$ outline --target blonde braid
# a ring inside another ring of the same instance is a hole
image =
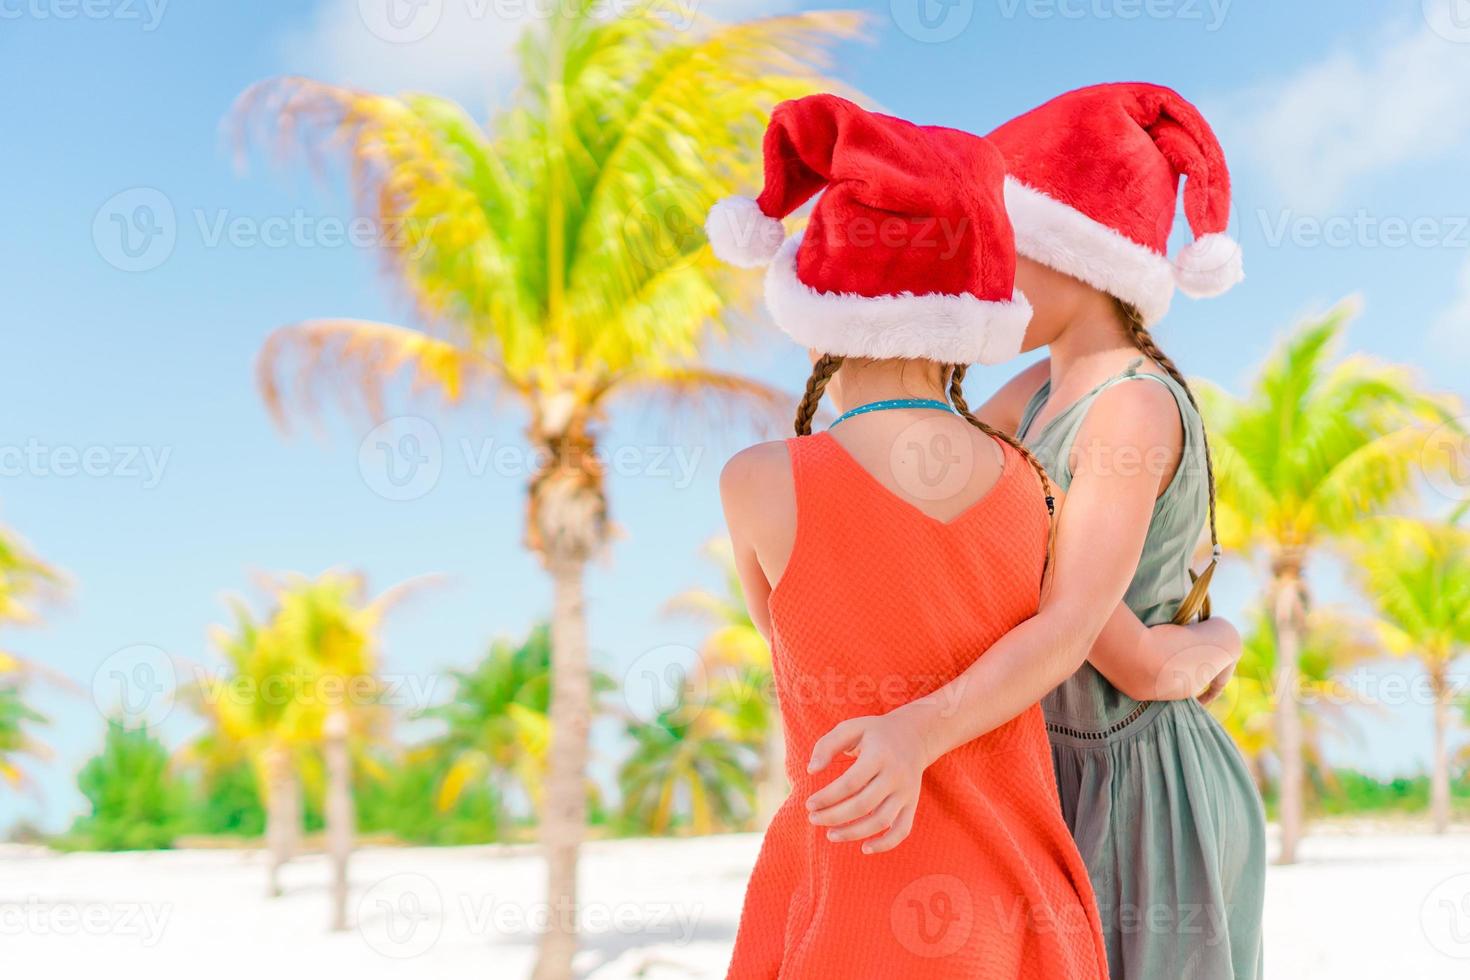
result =
[[[1114,298],[1131,341],[1138,350],[1162,369],[1184,390],[1190,404],[1198,414],[1202,415],[1194,394],[1183,374],[1172,360],[1159,347],[1146,326],[1141,313],[1132,305]],[[1216,489],[1212,455],[1206,428],[1202,424],[1201,429],[1206,470],[1209,506],[1208,517],[1213,556],[1218,557],[1220,548],[1217,530],[1216,505]]]
[[[1048,537],[1043,575],[1053,562],[1056,536],[1055,505],[1052,483],[1043,465],[1018,439],[989,425],[978,418],[969,409],[962,387],[967,370],[967,364],[952,365],[949,388],[949,398],[952,406],[961,417],[991,437],[1001,440],[1015,449],[1035,471],[1040,480],[1048,513]]]
[[[798,407],[795,422],[795,432],[798,437],[811,434],[811,423],[826,387],[831,379],[844,362],[844,357],[837,355],[826,354],[817,360],[809,377],[803,398]]]

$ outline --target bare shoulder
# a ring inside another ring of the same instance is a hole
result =
[[[1151,381],[1140,380],[1114,384],[1098,395],[1089,409],[1078,438],[1079,443],[1148,449],[1179,450],[1183,441],[1183,428],[1178,406],[1172,393],[1165,385]]]
[[[784,487],[790,495],[793,484],[790,459],[785,441],[772,441],[756,444],[740,451],[729,459],[721,472],[720,483],[721,495],[727,509],[738,514],[743,506],[763,500],[768,501]]]
[[[753,483],[759,484],[783,473],[789,478],[790,460],[785,440],[758,443],[739,451],[728,460],[721,473],[721,488],[723,494],[733,490],[738,492]]]
[[[720,481],[723,508],[748,596],[765,595],[761,590],[779,581],[794,545],[797,518],[796,492],[788,448],[783,440],[754,445],[734,455],[723,468]],[[754,573],[758,565],[760,577]],[[756,580],[762,576],[764,585]]]

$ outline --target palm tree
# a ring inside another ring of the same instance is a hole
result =
[[[627,729],[635,748],[619,771],[625,816],[654,835],[666,833],[682,810],[686,809],[689,831],[701,835],[742,826],[752,814],[755,792],[750,776],[752,751],[749,745],[728,737],[724,732],[702,722],[710,716],[706,705],[691,706],[680,701],[650,721],[631,721]]]
[[[1294,862],[1303,826],[1303,756],[1298,684],[1302,637],[1310,599],[1305,573],[1313,551],[1347,533],[1359,520],[1411,492],[1428,423],[1442,423],[1452,416],[1446,400],[1422,395],[1406,370],[1358,356],[1327,364],[1356,305],[1350,300],[1295,330],[1265,363],[1245,400],[1238,400],[1216,388],[1206,386],[1204,406],[1217,456],[1221,541],[1224,548],[1263,557],[1269,569],[1268,597],[1278,646],[1275,715],[1280,762],[1281,863]]]
[[[757,747],[760,759],[756,773],[756,824],[765,828],[789,791],[785,770],[784,734],[774,699],[770,649],[749,616],[729,540],[722,537],[708,542],[705,551],[721,570],[723,588],[718,592],[695,589],[676,596],[666,607],[672,612],[692,616],[714,627],[701,647],[695,668],[702,676],[693,683],[706,699],[722,703],[723,736]]]
[[[434,746],[452,759],[437,792],[437,806],[444,812],[457,803],[468,786],[490,781],[497,805],[503,808],[517,793],[535,808],[541,800],[550,734],[551,667],[552,661],[549,627],[538,624],[521,644],[497,638],[483,659],[470,671],[449,671],[454,690],[447,702],[421,712],[422,717],[443,720],[447,729]],[[613,688],[612,678],[594,671],[591,682],[594,692]],[[504,823],[504,812],[497,815],[497,823]]]
[[[300,666],[285,660],[286,653],[270,634],[268,621],[260,621],[242,600],[228,600],[234,619],[233,627],[217,626],[211,630],[212,640],[226,662],[226,673],[218,676],[201,675],[181,689],[180,696],[212,726],[190,747],[189,754],[223,764],[234,758],[246,758],[254,768],[265,811],[265,833],[268,856],[267,894],[273,897],[281,894],[279,870],[298,848],[302,804],[297,772],[298,759],[309,747],[306,735],[293,716],[293,687],[298,683]]]
[[[1470,532],[1456,523],[1403,517],[1384,517],[1362,526],[1352,551],[1359,577],[1377,610],[1376,628],[1386,649],[1398,655],[1416,657],[1427,674],[1433,699],[1433,761],[1431,779],[1431,811],[1435,832],[1444,833],[1450,820],[1450,783],[1448,742],[1455,691],[1450,676],[1452,664],[1470,648]]]
[[[835,85],[819,75],[831,44],[860,28],[856,14],[818,11],[730,26],[702,20],[683,31],[655,4],[608,15],[597,0],[577,0],[557,7],[519,47],[522,84],[514,105],[484,128],[453,102],[430,96],[384,97],[292,77],[269,81],[244,93],[235,115],[243,139],[261,122],[276,146],[345,152],[358,205],[394,238],[385,251],[389,269],[421,311],[422,328],[344,320],[310,321],[281,329],[261,349],[260,375],[264,397],[279,419],[284,411],[283,375],[309,406],[322,382],[344,385],[376,412],[388,378],[403,370],[415,386],[459,402],[470,389],[511,395],[528,415],[527,436],[543,466],[528,482],[527,541],[552,581],[552,732],[541,817],[552,915],[538,958],[537,980],[566,980],[576,950],[576,860],[585,829],[585,775],[591,695],[583,591],[585,565],[609,542],[605,477],[596,452],[606,412],[619,398],[640,394],[744,396],[765,407],[786,401],[761,385],[699,365],[702,342],[722,334],[725,314],[750,294],[751,277],[718,267],[699,230],[708,207],[723,194],[757,185],[760,135],[774,103]]]
[[[749,617],[728,539],[718,538],[706,544],[706,553],[721,570],[724,587],[720,591],[689,590],[671,599],[665,610],[695,618],[712,626],[688,673],[678,679],[674,702],[651,718],[631,717],[625,726],[635,748],[619,770],[625,818],[654,834],[663,833],[680,820],[696,835],[747,826],[753,816],[763,827],[786,793],[783,736],[772,693],[773,678],[769,648]]]
[[[1346,676],[1350,670],[1379,655],[1382,649],[1373,641],[1371,625],[1344,608],[1325,606],[1311,609],[1306,616],[1298,659],[1298,701],[1302,714],[1302,750],[1304,770],[1313,774],[1313,782],[1329,783],[1333,777],[1322,747],[1325,735],[1347,736],[1353,732],[1348,707],[1371,706],[1371,701],[1354,688]],[[1269,788],[1268,767],[1280,772],[1280,759],[1274,723],[1276,679],[1279,673],[1274,619],[1266,606],[1253,611],[1243,642],[1243,651],[1231,685],[1209,707],[1241,750],[1263,795]]]
[[[301,820],[300,773],[320,751],[326,762],[325,806],[329,854],[333,865],[332,928],[346,928],[347,868],[354,832],[350,777],[352,752],[382,739],[388,718],[378,673],[377,634],[385,614],[425,580],[404,583],[369,601],[361,575],[331,570],[315,579],[294,575],[266,583],[275,603],[265,618],[259,621],[242,602],[232,602],[236,626],[214,630],[215,641],[227,660],[227,676],[201,678],[190,692],[194,703],[214,725],[207,737],[213,753],[235,749],[251,760],[264,796],[269,857],[268,891],[280,895],[279,871],[297,847]]]
[[[388,719],[377,674],[376,635],[385,613],[408,593],[412,585],[399,586],[368,602],[364,580],[360,575],[329,572],[314,581],[291,575],[277,589],[279,606],[271,625],[277,639],[290,650],[289,661],[309,665],[318,682],[321,706],[307,718],[308,736],[321,750],[326,771],[324,808],[328,853],[332,869],[332,930],[347,929],[348,865],[353,846],[355,818],[352,796],[352,745],[368,745],[382,738]]]

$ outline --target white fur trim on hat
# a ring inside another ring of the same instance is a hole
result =
[[[785,238],[785,229],[780,221],[763,213],[756,202],[748,197],[732,196],[716,202],[708,213],[705,225],[706,234],[716,257],[728,264],[744,268],[762,267],[768,264],[777,253]]]
[[[766,273],[765,300],[775,323],[796,342],[824,353],[850,357],[926,359],[949,364],[997,364],[1018,356],[1032,311],[1030,304],[1018,290],[1010,301],[984,301],[968,294],[930,294],[917,296],[907,292],[876,297],[818,291],[797,279],[796,255],[803,236],[798,233],[785,241]]]
[[[1239,244],[1226,234],[1210,233],[1200,237],[1181,250],[1175,260],[1175,279],[1181,291],[1194,298],[1205,298],[1220,295],[1244,279],[1242,253]]]
[[[1165,257],[1067,205],[1010,177],[1005,178],[1005,202],[1015,232],[1017,253],[1071,276],[1135,306],[1150,326],[1167,313],[1175,286],[1175,266]]]

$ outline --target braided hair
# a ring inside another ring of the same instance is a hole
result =
[[[1015,449],[1032,468],[1040,480],[1048,513],[1048,539],[1043,576],[1052,565],[1056,538],[1055,501],[1052,484],[1043,465],[1017,438],[993,427],[977,418],[969,408],[962,387],[968,366],[964,364],[952,365],[948,392],[950,402],[957,413],[968,422],[993,438],[1001,440]]]
[[[795,432],[797,436],[810,435],[812,422],[824,392],[831,379],[844,362],[845,358],[838,355],[824,354],[815,363],[808,380],[803,398],[798,407],[795,422]]]
[[[1137,308],[1130,304],[1115,298],[1115,302],[1130,340],[1141,353],[1152,361],[1182,388],[1196,413],[1202,414],[1195,396],[1186,379],[1172,359],[1161,350],[1146,326],[1142,315]],[[1216,510],[1216,488],[1212,455],[1209,444],[1208,434],[1202,425],[1203,448],[1208,488],[1208,520],[1213,556],[1218,557],[1219,551]]]

